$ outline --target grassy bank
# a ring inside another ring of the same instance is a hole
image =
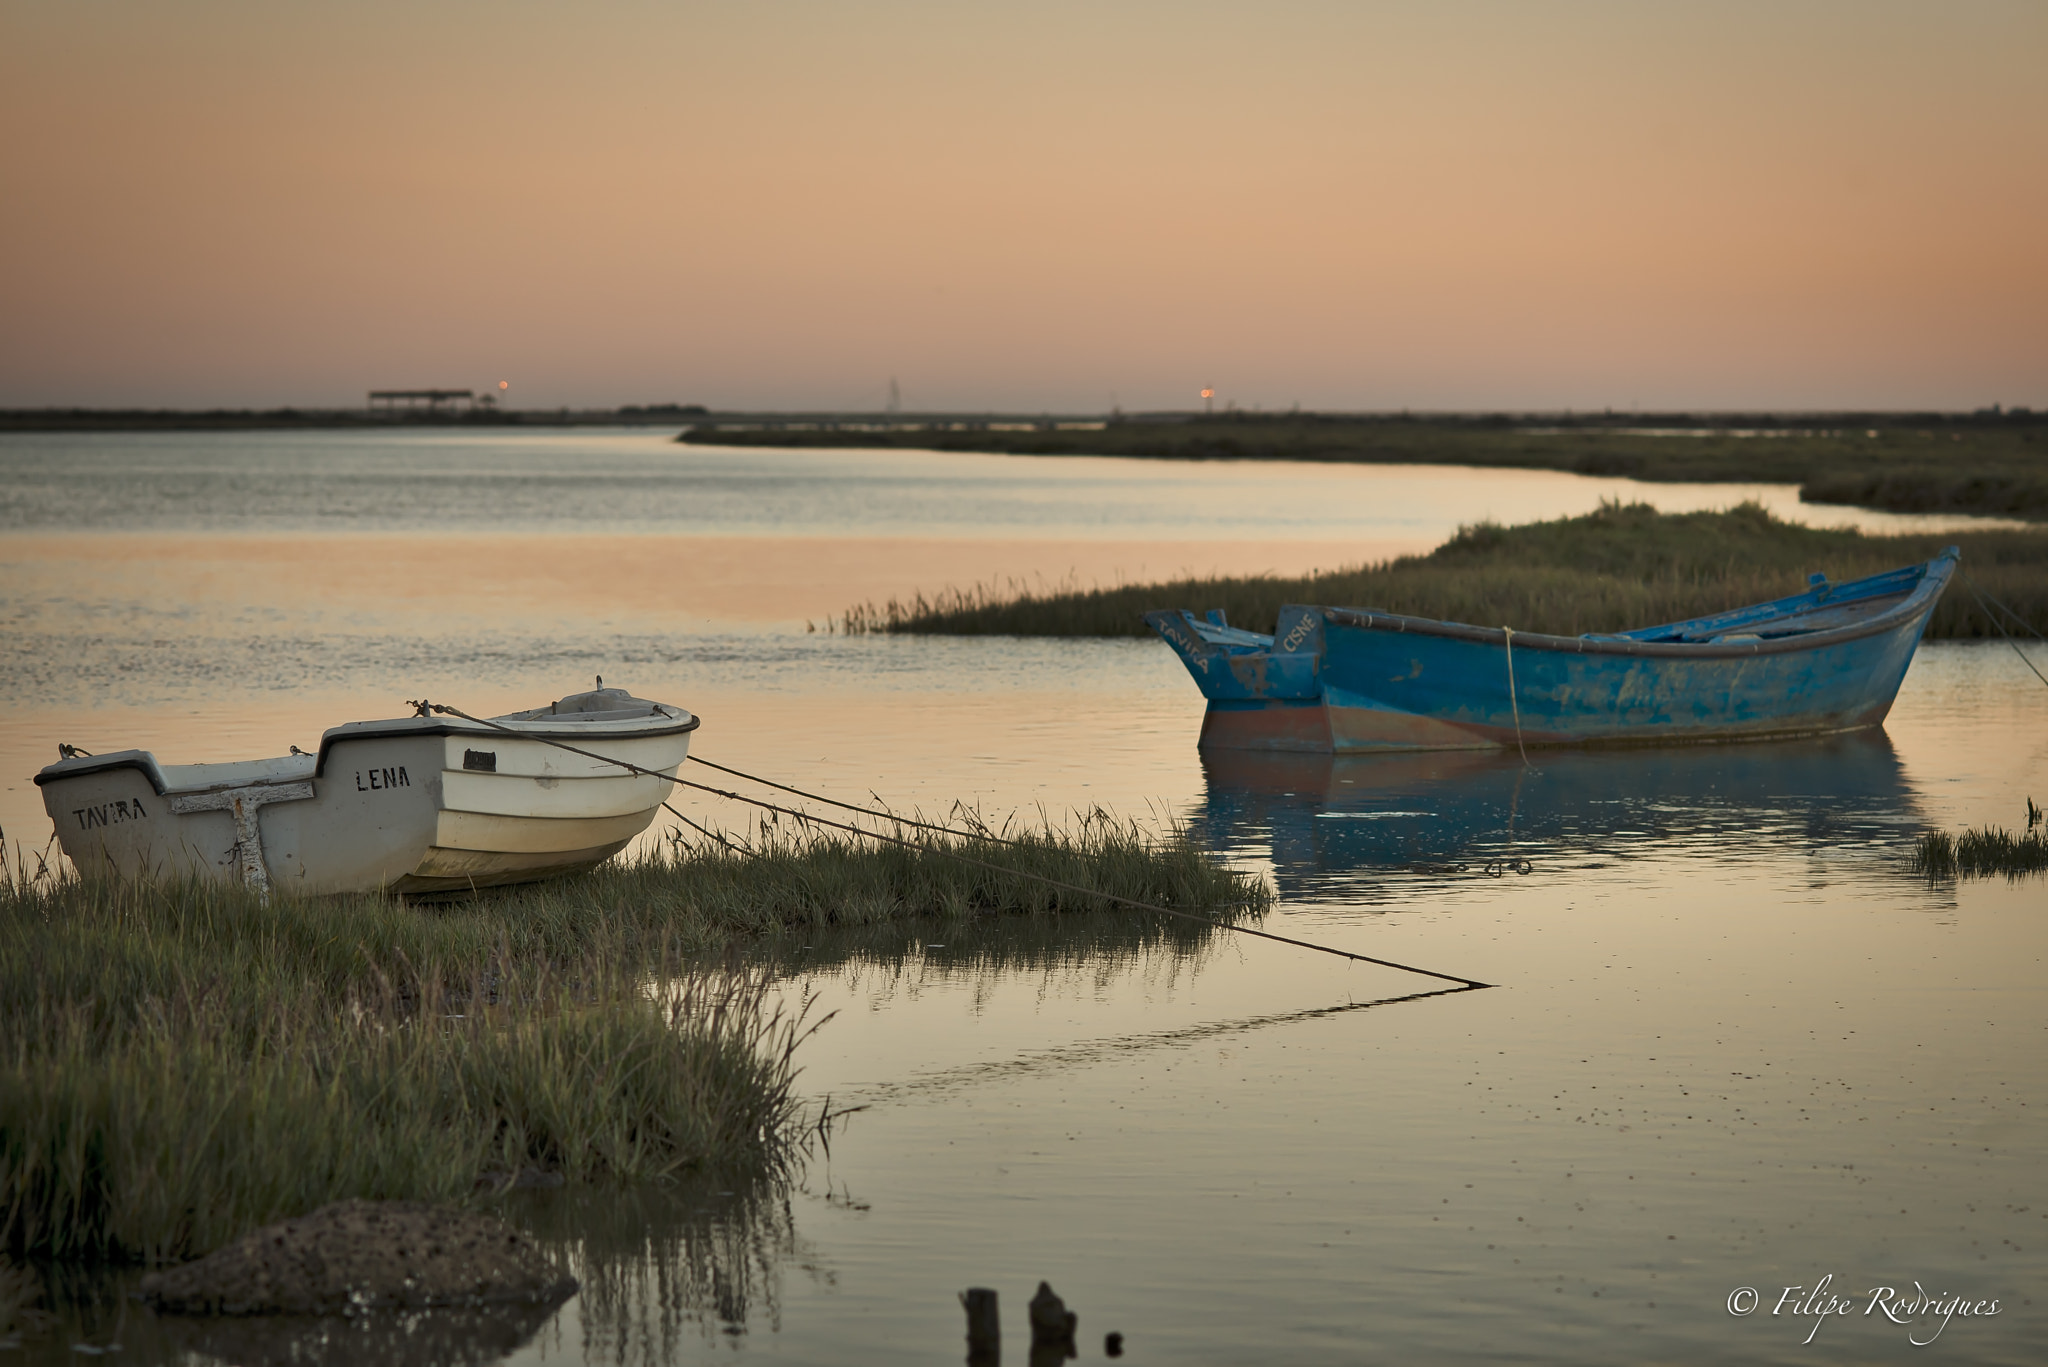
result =
[[[1663,514],[1642,504],[1610,505],[1581,517],[1515,527],[1471,526],[1429,554],[1306,576],[1215,577],[1072,591],[1003,593],[984,586],[850,608],[836,625],[845,631],[1064,636],[1144,636],[1143,611],[1166,607],[1225,608],[1231,624],[1269,633],[1283,603],[1367,606],[1392,612],[1567,635],[1616,631],[1704,614],[1804,590],[1808,572],[1820,571],[1839,581],[1930,558],[1947,544],[1959,544],[1968,575],[2040,630],[2048,631],[2048,532],[2002,531],[1942,535],[1872,536],[1782,522],[1754,504],[1719,513]],[[1930,638],[1979,638],[1995,635],[1997,629],[1960,580],[1947,591],[1928,628]]]
[[[348,1196],[465,1201],[532,1169],[574,1181],[645,1181],[695,1168],[770,1167],[786,1159],[798,1123],[792,1052],[806,1026],[766,1009],[769,973],[707,956],[809,926],[874,924],[905,916],[1053,915],[1102,909],[1107,892],[1227,915],[1264,909],[1265,890],[1217,869],[1190,846],[1096,819],[1069,833],[1027,835],[1017,847],[953,841],[995,870],[827,839],[760,839],[752,856],[683,847],[579,879],[435,906],[374,897],[255,899],[237,885],[14,878],[0,893],[0,1251],[17,1256],[174,1260],[203,1252],[250,1227]],[[1098,890],[1070,893],[1016,877],[1020,869]]]
[[[1116,420],[1089,431],[1049,423],[1031,430],[950,429],[931,424],[895,428],[873,422],[726,429],[707,425],[684,433],[679,440],[704,444],[817,447],[880,447],[1011,454],[1452,465],[1551,470],[1663,482],[1758,482],[1798,484],[1803,500],[1911,512],[1957,512],[2048,520],[2048,419],[2020,411],[2012,414],[1827,415],[1822,417],[1645,415],[1624,419],[1581,419],[1550,426],[1504,417],[1435,418],[1230,414],[1170,421]]]

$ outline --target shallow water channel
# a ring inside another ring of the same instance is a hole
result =
[[[1437,541],[1462,521],[1576,513],[1618,493],[1691,508],[1757,493],[1798,514],[1786,490],[1696,490],[1547,474],[684,450],[639,433],[0,438],[0,672],[17,704],[0,728],[0,823],[16,847],[49,833],[28,777],[64,739],[97,750],[137,744],[175,762],[275,753],[424,691],[477,711],[525,706],[605,677],[703,713],[698,753],[837,796],[942,812],[958,798],[993,816],[1093,807],[1191,826],[1214,850],[1275,880],[1276,932],[1499,985],[1483,992],[1240,936],[1153,931],[1135,922],[917,924],[775,945],[790,996],[836,1014],[803,1048],[807,1096],[852,1108],[791,1182],[523,1195],[506,1208],[575,1265],[584,1291],[535,1322],[425,1317],[367,1328],[159,1323],[121,1299],[122,1279],[59,1277],[61,1328],[12,1356],[64,1362],[120,1342],[120,1361],[945,1362],[964,1358],[960,1288],[999,1290],[1011,1362],[1026,1362],[1024,1304],[1043,1278],[1079,1313],[1083,1360],[1121,1331],[1127,1361],[2038,1362],[2048,1257],[2047,884],[1927,884],[1906,869],[1911,836],[1926,825],[2020,824],[2027,796],[2048,801],[2048,693],[2003,645],[1923,646],[1884,733],[1780,745],[1533,756],[1204,762],[1194,748],[1200,701],[1167,650],[1151,642],[848,638],[804,630],[855,600],[1007,574],[1098,579],[1192,569],[1306,568]],[[1998,1302],[1996,1315],[1909,1315],[1916,1285],[1942,1301]],[[1850,1314],[1796,1313],[1823,1277]],[[694,798],[683,810],[733,826],[747,819]]]

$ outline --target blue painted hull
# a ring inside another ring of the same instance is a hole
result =
[[[1805,594],[1698,619],[1608,636],[1560,637],[1449,623],[1359,609],[1289,606],[1272,638],[1226,628],[1217,613],[1205,622],[1187,613],[1148,613],[1148,619],[1180,654],[1209,700],[1201,744],[1213,748],[1342,753],[1750,739],[1858,729],[1883,722],[1956,560],[1954,548],[1928,563],[1841,585],[1820,583]]]

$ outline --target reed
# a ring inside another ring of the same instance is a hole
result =
[[[933,836],[930,843],[978,863],[771,824],[751,834],[749,851],[678,844],[577,879],[432,905],[370,896],[261,900],[232,883],[120,881],[17,871],[0,886],[0,1216],[0,1250],[37,1257],[172,1260],[203,1252],[245,1229],[347,1196],[463,1201],[531,1168],[576,1181],[648,1181],[699,1168],[759,1170],[786,1161],[799,1129],[792,1054],[811,1024],[769,1006],[773,972],[715,954],[807,927],[874,925],[905,916],[1050,916],[1108,908],[1108,894],[1228,916],[1266,908],[1264,884],[1218,868],[1182,837],[1155,838],[1094,812],[1069,831],[1008,832],[1010,842]],[[1051,888],[1024,872],[1076,886]]]
[[[1688,618],[1802,591],[1812,570],[1841,581],[1930,558],[1948,544],[1960,544],[1967,574],[2038,630],[2048,632],[2048,533],[2014,530],[1935,535],[1873,536],[1786,523],[1753,503],[1722,512],[1664,514],[1647,505],[1610,503],[1585,516],[1522,526],[1472,525],[1427,554],[1309,575],[1186,578],[1145,585],[1007,592],[980,585],[850,608],[834,625],[843,631],[1044,636],[1145,636],[1144,611],[1161,607],[1224,608],[1232,625],[1269,633],[1284,603],[1341,605],[1564,635],[1615,631]],[[1995,638],[1999,629],[1960,581],[1945,594],[1927,628],[1930,639]]]
[[[794,927],[871,925],[911,917],[1046,916],[1117,911],[1117,898],[1226,918],[1262,914],[1270,905],[1270,891],[1263,881],[1222,867],[1181,831],[1158,836],[1097,809],[1077,815],[1070,828],[988,831],[997,839],[920,834],[917,849],[784,825],[762,825],[745,851],[677,842],[660,856],[617,866],[579,889],[565,884],[557,895],[650,908],[672,907],[674,917],[704,925],[719,934],[771,935]]]
[[[1990,826],[1966,830],[1954,837],[1943,831],[1927,831],[1918,839],[1912,861],[1913,871],[1934,879],[1977,878],[2001,875],[2013,879],[2048,870],[2048,832],[2039,827],[2040,813],[2029,801],[2029,829],[2016,836],[2002,828]]]
[[[0,1243],[19,1256],[169,1260],[200,1254],[248,1228],[349,1196],[462,1201],[532,1168],[575,1180],[646,1180],[701,1166],[773,1164],[786,1149],[796,1120],[790,1059],[801,1025],[762,1008],[763,977],[695,978],[659,1002],[625,981],[553,983],[542,974],[500,974],[469,994],[442,994],[405,980],[362,987],[338,1001],[324,993],[258,989],[194,972],[171,994],[134,1004],[126,1024],[110,1029],[98,1004],[33,990],[14,1014],[35,1032],[14,1034],[0,1061]]]

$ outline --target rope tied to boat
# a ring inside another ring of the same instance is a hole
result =
[[[1517,745],[1523,767],[1527,767],[1528,761],[1524,744],[1513,665],[1512,644],[1513,629],[1504,625],[1500,628],[1503,632],[1507,666],[1507,676]]]
[[[633,773],[787,815],[796,819],[927,854],[937,855],[987,870],[1149,912],[1201,922],[1218,929],[1228,930],[1347,959],[1456,983],[1467,989],[1488,988],[1492,984],[1338,949],[1245,926],[1196,912],[1168,907],[977,859],[964,853],[877,832],[667,774],[475,716],[456,707],[419,700],[418,705],[435,714],[452,716],[522,739],[533,740]],[[703,829],[663,800],[662,807],[697,830]],[[971,840],[985,837],[907,821]],[[725,770],[751,780],[753,776]],[[896,820],[884,813],[882,819]]]
[[[2034,675],[2048,686],[2048,680],[2020,648],[1998,614],[1993,613],[1986,599],[2038,639],[2048,642],[2046,638],[2023,617],[1979,585],[1966,571],[1961,571],[1959,566],[1959,571],[1987,617],[1998,630],[2009,646]]]

